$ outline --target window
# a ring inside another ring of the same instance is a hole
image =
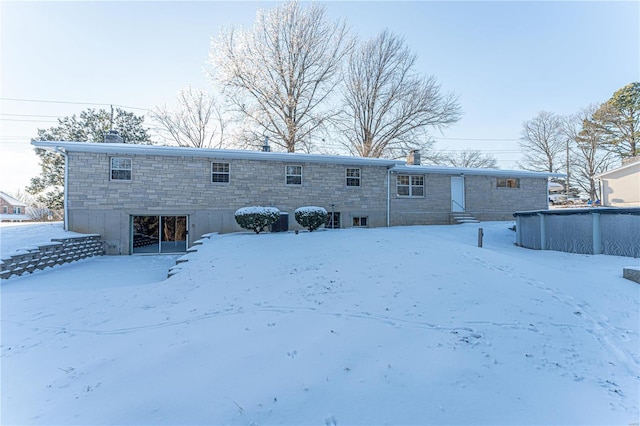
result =
[[[368,218],[366,217],[353,217],[352,220],[352,226],[355,227],[367,227],[368,225]]]
[[[340,227],[340,212],[328,212],[327,219],[325,224],[325,228],[332,229],[339,229]]]
[[[14,213],[17,214],[21,214],[21,207],[14,207]]]
[[[518,188],[520,187],[519,183],[519,179],[515,178],[497,178],[497,187],[500,188]]]
[[[397,195],[405,197],[420,197],[424,196],[424,176],[420,175],[416,176],[408,175],[397,175]]]
[[[118,180],[131,181],[132,175],[132,160],[129,158],[111,157],[111,180]]]
[[[360,185],[360,169],[358,168],[347,168],[346,171],[346,186],[355,187],[359,187]]]
[[[212,165],[212,183],[229,183],[230,176],[229,167],[229,163],[217,163],[213,162]]]
[[[8,213],[8,206],[3,206],[3,213],[6,214]]]
[[[289,185],[302,185],[302,166],[297,165],[285,166],[286,184]]]

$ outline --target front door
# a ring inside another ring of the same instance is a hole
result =
[[[139,254],[144,253],[148,254],[155,253],[177,253],[186,252],[187,246],[187,216],[132,216],[131,238],[132,244],[132,254]]]
[[[465,212],[465,198],[464,177],[460,176],[451,176],[451,212]]]

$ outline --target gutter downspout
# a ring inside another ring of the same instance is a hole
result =
[[[387,227],[390,227],[390,177],[391,167],[388,167],[387,170],[387,221]]]
[[[65,231],[69,231],[68,222],[68,203],[67,199],[68,193],[68,156],[64,149],[59,147],[55,147],[55,152],[61,154],[64,158],[65,161],[64,178],[63,215],[64,215],[63,220],[63,227]]]

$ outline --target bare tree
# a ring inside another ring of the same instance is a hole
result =
[[[594,123],[592,119],[599,107],[598,105],[590,105],[579,112],[565,118],[563,125],[563,131],[571,143],[571,154],[570,167],[573,180],[593,200],[601,198],[600,190],[594,177],[610,168],[614,160],[614,154],[609,150],[604,149],[606,135],[602,128]]]
[[[440,155],[438,162],[438,164],[456,167],[467,168],[491,168],[493,169],[498,168],[496,158],[490,154],[483,154],[480,150],[466,149],[458,152],[443,151]]]
[[[303,143],[310,143],[312,133],[337,112],[330,110],[326,101],[338,82],[343,57],[353,47],[345,24],[341,22],[329,22],[325,16],[325,9],[315,3],[303,8],[296,0],[270,10],[259,10],[253,28],[246,30],[226,29],[211,41],[209,75],[222,85],[239,113],[254,126],[254,142],[259,145],[264,136],[268,136],[271,142],[292,153]]]
[[[562,160],[561,155],[566,149],[567,142],[563,130],[561,117],[551,112],[541,111],[537,116],[530,120],[523,123],[523,128],[519,144],[523,152],[523,162],[519,164],[523,169],[535,171],[556,172],[561,171]]]
[[[160,136],[171,141],[179,146],[202,148],[221,148],[224,144],[227,121],[221,108],[214,98],[201,89],[197,89],[187,86],[177,94],[175,110],[171,111],[165,105],[158,107],[150,113],[151,117],[159,125],[158,130]]]
[[[407,47],[403,38],[385,30],[376,37],[360,45],[352,54],[349,59],[343,94],[344,110],[339,126],[346,138],[345,145],[352,154],[364,157],[398,157],[406,155],[410,149],[421,148],[416,132],[428,128],[444,128],[459,120],[461,113],[456,96],[451,94],[443,95],[434,76],[427,77],[414,72],[417,57]]]

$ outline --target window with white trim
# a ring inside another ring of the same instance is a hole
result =
[[[286,185],[302,185],[302,166],[298,165],[287,165],[285,167]]]
[[[368,227],[368,217],[364,216],[365,217],[353,217],[352,220],[352,226],[355,227]]]
[[[110,180],[114,180],[131,181],[132,177],[132,162],[131,158],[112,157],[110,163]]]
[[[497,185],[496,183],[497,188],[519,188],[520,186],[520,180],[517,178],[497,178]]]
[[[14,207],[14,213],[17,214],[21,214],[21,207]]]
[[[230,167],[229,163],[222,163],[212,162],[211,166],[212,174],[212,183],[229,183],[230,179]]]
[[[397,175],[397,195],[401,197],[424,197],[424,175]]]
[[[3,213],[6,214],[8,213],[8,206],[3,206]]]
[[[347,168],[346,171],[346,186],[353,187],[359,187],[360,185],[360,168]]]

